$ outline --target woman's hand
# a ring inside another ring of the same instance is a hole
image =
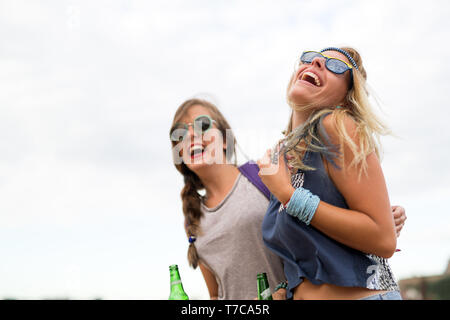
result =
[[[276,291],[272,293],[272,296],[273,300],[286,300],[286,297],[287,293],[286,289],[282,288],[281,288]],[[257,297],[252,300],[258,300],[258,297]]]
[[[260,170],[258,174],[263,182],[274,196],[282,203],[284,204],[289,201],[292,195],[295,190],[291,184],[291,175],[289,170],[284,159],[283,153],[280,153],[277,164],[271,162],[272,152],[269,148],[265,154],[263,158],[257,161]]]
[[[287,292],[286,289],[282,288],[279,289],[273,293],[272,292],[272,296],[273,300],[286,300],[286,296]]]
[[[395,228],[397,237],[399,237],[402,229],[407,218],[405,213],[405,209],[403,207],[399,206],[392,206],[391,208],[393,215],[395,224]]]

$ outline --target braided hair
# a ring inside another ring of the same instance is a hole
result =
[[[194,243],[196,237],[201,235],[202,231],[200,227],[200,221],[203,216],[201,205],[204,197],[198,192],[204,189],[204,185],[196,173],[189,169],[185,163],[177,164],[175,162],[175,167],[182,175],[184,179],[184,186],[181,191],[180,195],[182,200],[182,207],[185,220],[184,223],[185,231],[189,239],[189,244],[187,257],[190,266],[195,269],[198,265],[199,259],[198,253]],[[175,114],[171,129],[187,113],[189,108],[193,106],[199,105],[209,110],[213,119],[215,120],[218,128],[221,132],[223,137],[228,137],[226,142],[227,154],[227,161],[230,161],[232,156],[235,155],[235,139],[233,134],[230,135],[231,127],[216,106],[210,102],[203,99],[194,98],[187,100],[180,105]],[[176,144],[172,141],[172,147]],[[236,157],[234,163],[236,166]],[[229,131],[227,136],[227,130]]]

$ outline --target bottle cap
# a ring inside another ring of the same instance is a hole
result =
[[[258,274],[257,275],[257,279],[266,278],[267,276],[267,274],[265,273],[260,273]]]

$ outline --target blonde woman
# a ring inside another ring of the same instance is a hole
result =
[[[288,296],[297,299],[401,299],[398,287],[387,259],[396,252],[396,233],[387,190],[379,158],[378,136],[387,133],[386,127],[377,118],[370,107],[366,87],[366,73],[360,56],[355,49],[330,47],[320,51],[305,51],[302,55],[298,67],[292,76],[287,89],[287,97],[292,113],[285,138],[275,150],[268,150],[265,159],[259,162],[261,169],[260,176],[273,195],[263,222],[263,235],[265,244],[275,253],[283,259],[285,274],[288,281]],[[270,171],[278,162],[278,171]]]
[[[257,296],[256,285],[256,274],[266,271],[275,300],[286,297],[285,289],[278,285],[286,279],[284,275],[282,260],[265,246],[262,240],[262,221],[269,203],[268,193],[258,176],[258,166],[254,163],[247,163],[239,167],[232,160],[235,153],[235,139],[230,126],[219,110],[210,102],[200,99],[189,99],[181,104],[175,113],[170,132],[174,154],[175,166],[184,179],[184,186],[181,192],[182,206],[185,219],[185,228],[189,243],[188,260],[191,266],[195,268],[199,266],[207,286],[211,299],[253,299]],[[403,226],[406,216],[403,208],[395,207],[392,212],[396,218],[399,232]]]

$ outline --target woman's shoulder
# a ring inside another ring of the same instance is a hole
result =
[[[258,166],[255,161],[250,160],[239,167],[240,172],[245,178],[243,183],[248,183],[250,186],[249,190],[254,190],[255,192],[262,193],[269,200],[270,194],[269,190],[262,181],[258,174],[259,170]]]
[[[252,178],[245,175],[241,173],[241,178],[239,182],[240,186],[241,187],[239,191],[242,193],[242,197],[246,199],[251,199],[249,198],[255,199],[255,198],[259,200],[263,198],[267,200],[269,200],[270,195],[270,191],[263,189],[266,186],[264,185],[261,186],[262,182],[261,180],[258,181],[257,179],[253,180]]]
[[[347,114],[337,115],[334,113],[329,113],[323,117],[321,121],[321,125],[325,131],[327,135],[333,143],[338,144],[340,141],[340,135],[345,131],[353,141],[357,128],[357,124],[354,118]]]

